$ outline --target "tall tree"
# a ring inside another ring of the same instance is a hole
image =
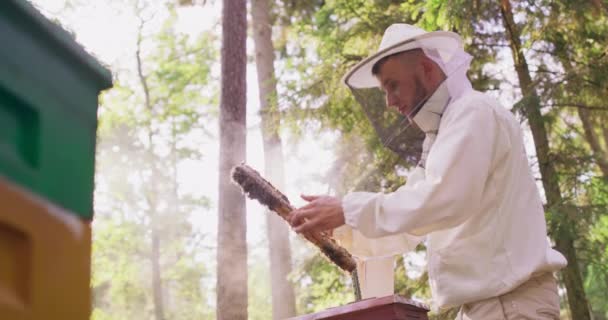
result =
[[[553,121],[553,136],[558,145],[553,151],[563,163],[560,167],[562,185],[572,205],[572,211],[577,215],[575,246],[577,250],[578,260],[584,279],[584,287],[594,319],[605,319],[608,315],[608,305],[604,299],[597,299],[597,293],[608,291],[608,269],[605,264],[608,258],[606,231],[606,223],[608,216],[606,209],[606,194],[608,183],[608,138],[606,134],[606,126],[601,126],[608,118],[608,107],[605,103],[605,97],[608,92],[605,82],[608,78],[608,56],[605,48],[608,44],[608,15],[591,2],[585,3],[567,0],[548,2],[543,32],[538,32],[538,38],[551,44],[548,51],[561,67],[551,71],[545,65],[541,71],[548,78],[553,78],[555,84],[547,86],[550,99],[546,99],[552,107],[549,114],[560,121]],[[588,181],[581,185],[579,181],[583,180]]]
[[[247,255],[246,232],[246,216],[245,199],[237,186],[231,183],[231,169],[245,160],[246,144],[246,35],[247,31],[246,0],[223,0],[221,67],[221,92],[219,130],[220,140],[219,170],[218,237],[217,262],[217,320],[247,320]]]
[[[500,0],[501,13],[507,38],[510,44],[514,65],[519,81],[522,93],[521,105],[528,121],[534,142],[547,203],[546,206],[549,211],[560,213],[559,217],[562,221],[556,235],[554,235],[557,249],[565,255],[569,263],[563,272],[564,280],[567,290],[568,299],[573,319],[590,320],[590,312],[585,293],[574,241],[576,235],[573,227],[574,223],[564,209],[564,201],[559,183],[559,177],[551,158],[549,138],[541,112],[540,100],[531,77],[527,61],[523,51],[520,30],[513,17],[513,11],[510,0]]]
[[[160,226],[158,220],[157,195],[158,191],[154,189],[155,185],[151,184],[147,185],[145,198],[149,207],[150,226],[151,248],[150,260],[152,272],[152,287],[154,314],[156,320],[165,320],[163,293],[160,265]],[[142,32],[145,23],[145,19],[139,15],[140,23],[138,28],[137,45],[135,55],[137,66],[137,71],[138,79],[144,94],[144,106],[145,110],[149,115],[154,113],[151,99],[151,95],[147,77],[144,73],[142,60],[141,45],[143,39]],[[154,132],[151,126],[151,122],[148,122],[146,127],[148,148],[146,150],[147,156],[150,160],[154,157],[153,152],[155,146],[154,137]],[[153,176],[157,176],[157,167],[154,165],[151,166]],[[143,9],[138,8],[138,16]]]
[[[94,319],[118,318],[123,319],[193,319],[211,317],[213,313],[205,295],[199,284],[208,278],[205,263],[193,253],[201,252],[202,235],[193,228],[189,218],[208,207],[206,199],[179,189],[178,168],[185,161],[199,161],[203,156],[193,142],[193,136],[199,136],[212,112],[208,111],[218,97],[204,93],[210,91],[210,63],[217,57],[208,33],[196,40],[176,30],[177,12],[171,7],[141,7],[146,4],[139,1],[135,14],[140,20],[133,69],[119,69],[116,87],[104,95],[101,109],[97,166],[96,212],[92,286],[95,297]],[[165,16],[159,31],[149,28],[153,16]]]
[[[251,10],[253,31],[253,38],[255,46],[255,57],[259,90],[260,109],[263,145],[265,158],[265,176],[281,190],[284,186],[284,161],[282,143],[279,132],[280,126],[280,114],[278,108],[276,82],[274,63],[275,57],[272,39],[272,29],[273,23],[270,16],[271,9],[267,0],[252,0]],[[270,262],[270,269],[272,296],[272,313],[275,320],[291,317],[296,314],[294,289],[288,277],[292,269],[292,264],[289,231],[284,221],[280,217],[268,211],[266,217]]]

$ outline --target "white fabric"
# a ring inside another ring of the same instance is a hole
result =
[[[450,98],[450,94],[447,85],[447,81],[444,81],[427,100],[419,111],[415,115],[412,119],[424,133],[437,133],[443,112],[444,112]]]
[[[441,31],[429,32],[414,26],[406,24],[393,24],[386,29],[379,47],[378,51],[374,54],[366,58],[353,67],[343,78],[344,83],[349,86],[355,88],[363,88],[378,87],[377,79],[373,76],[371,71],[374,64],[385,57],[396,53],[419,48],[431,49],[435,50],[442,61],[450,61],[456,52],[462,52],[463,45],[460,36],[454,32]]]
[[[357,260],[357,272],[359,276],[359,285],[361,292],[361,298],[366,299],[376,297],[382,297],[394,294],[394,256],[386,256],[363,260]]]
[[[451,99],[439,123],[438,133],[428,156],[425,169],[417,168],[409,178],[406,184],[393,193],[354,192],[345,196],[342,201],[347,226],[337,231],[336,236],[346,236],[343,244],[356,255],[367,257],[380,256],[410,251],[426,234],[429,263],[429,276],[434,308],[450,307],[481,300],[508,292],[537,274],[560,269],[566,265],[566,259],[561,254],[551,248],[546,236],[546,225],[540,196],[529,168],[519,124],[510,112],[502,107],[496,100],[472,90],[470,84],[458,86],[462,91],[450,91]],[[386,273],[378,276],[380,282],[388,285]],[[467,82],[466,78],[454,77]]]
[[[458,99],[462,93],[472,89],[471,83],[468,80],[466,74],[471,64],[472,57],[461,48],[455,49],[452,53],[449,60],[444,61],[438,53],[434,49],[430,48],[422,47],[424,54],[437,64],[447,77],[446,82],[447,87],[452,99]]]
[[[425,138],[423,142],[421,158],[418,165],[423,168],[425,167],[426,160],[433,144],[436,139],[441,119],[444,112],[450,100],[450,94],[448,90],[448,81],[444,81],[429,98],[412,119],[425,134]]]

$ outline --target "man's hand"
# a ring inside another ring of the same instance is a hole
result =
[[[345,221],[343,209],[341,204],[341,200],[335,197],[327,196],[318,196],[300,195],[305,200],[310,202],[308,204],[295,210],[291,213],[289,221],[291,225],[297,233],[303,233],[313,231],[319,232],[327,230],[332,230],[340,226],[344,225]]]

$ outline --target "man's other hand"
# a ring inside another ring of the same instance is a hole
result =
[[[335,197],[322,195],[300,195],[305,200],[310,202],[302,207],[295,210],[291,213],[289,221],[291,225],[297,233],[305,233],[313,231],[319,232],[333,229],[338,227],[344,225],[345,221],[341,200]]]

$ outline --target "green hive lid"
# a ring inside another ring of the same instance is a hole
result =
[[[90,75],[96,77],[101,90],[112,87],[112,79],[111,72],[100,64],[97,60],[85,51],[71,36],[68,32],[56,24],[50,21],[45,17],[27,1],[23,0],[2,0],[0,3],[0,11],[24,25],[26,25],[34,31],[40,32],[42,36],[52,41],[55,46],[62,49],[69,55],[68,59],[73,59],[89,70]]]

